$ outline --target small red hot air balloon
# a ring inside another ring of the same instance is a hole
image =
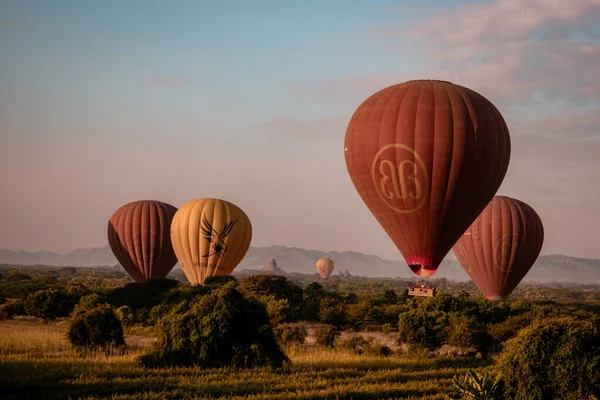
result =
[[[171,243],[170,228],[173,217],[177,210],[174,206],[159,201],[149,200],[141,200],[126,204],[119,208],[110,218],[108,225],[108,240],[110,248],[121,265],[136,282],[146,282],[150,279],[166,277],[178,261]]]
[[[504,196],[496,196],[457,242],[453,249],[456,256],[463,268],[486,297],[491,300],[505,300],[525,276],[536,260],[542,248],[544,236],[543,224],[537,213],[527,204],[519,200]]]
[[[352,181],[360,196],[401,252],[412,271],[423,278],[433,275],[443,259],[458,239],[494,196],[505,176],[510,158],[510,142],[509,131],[501,114],[490,101],[470,89],[444,81],[416,80],[388,87],[370,96],[357,108],[348,125],[345,140],[345,156],[347,168]]]

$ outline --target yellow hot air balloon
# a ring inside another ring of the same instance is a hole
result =
[[[316,263],[316,268],[321,277],[325,279],[329,278],[332,273],[334,269],[334,263],[331,259],[327,258],[321,258],[323,259],[319,259]]]
[[[213,276],[229,275],[244,257],[249,248],[252,236],[252,227],[248,216],[237,206],[224,200],[209,198],[201,198],[190,201],[181,207],[174,215],[171,225],[171,241],[178,260],[186,276],[192,285],[203,284],[206,278]]]

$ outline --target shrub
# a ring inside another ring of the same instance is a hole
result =
[[[71,319],[90,310],[94,308],[103,303],[101,298],[98,294],[95,293],[81,297],[79,301],[73,310],[71,314]]]
[[[492,338],[497,349],[505,342],[518,334],[520,330],[530,325],[530,324],[534,318],[529,312],[524,314],[516,315],[509,318],[503,322],[491,325],[488,330]]]
[[[393,352],[388,346],[381,344],[372,344],[367,347],[366,352],[369,354],[380,356],[386,356],[384,357],[390,356]]]
[[[115,310],[115,313],[123,325],[128,326],[133,324],[134,320],[134,316],[131,310],[128,306],[122,306]]]
[[[319,310],[320,304],[322,297],[326,294],[323,288],[318,282],[310,282],[305,288],[303,294],[303,298],[300,311],[302,319],[309,321],[319,321]]]
[[[27,314],[24,308],[24,304],[23,300],[19,299],[18,299],[10,302],[9,302],[2,307],[2,309],[6,315],[7,320],[8,319],[12,318],[16,315],[20,316],[21,315],[27,315]]]
[[[259,301],[265,305],[268,314],[271,322],[274,326],[275,325],[287,322],[291,322],[296,319],[293,311],[287,299],[277,299],[275,296],[271,295],[269,296],[260,298]]]
[[[158,279],[152,279],[144,283],[130,283],[122,287],[117,288],[111,291],[107,297],[107,302],[114,306],[119,307],[125,305],[129,306],[132,310],[145,309],[149,310],[153,307],[161,303],[166,293],[178,286],[180,282],[167,278],[162,278]]]
[[[386,334],[390,333],[396,330],[396,328],[391,324],[385,324],[380,328],[382,328],[382,332]]]
[[[303,296],[303,290],[285,277],[277,275],[254,275],[240,280],[239,289],[245,296],[259,300],[266,298],[270,298],[265,303],[275,300],[279,301],[284,300],[288,303],[285,307],[283,302],[278,306],[274,302],[271,306],[273,311],[278,307],[289,308],[283,320],[286,322],[292,322],[299,319]]]
[[[196,365],[207,368],[228,366],[235,367],[246,367],[265,366],[280,367],[287,359],[276,340],[266,310],[262,304],[248,299],[235,289],[235,283],[232,282],[188,303],[181,303],[162,319],[159,324],[160,336],[158,341],[149,352],[140,359],[144,367],[187,366]]]
[[[346,315],[343,301],[330,297],[326,297],[320,300],[319,315],[319,320],[324,323],[339,326],[346,324]]]
[[[413,309],[404,313],[400,314],[398,326],[399,330],[399,341],[405,343],[410,346],[416,346],[431,350],[437,349],[443,343],[444,329],[446,322],[444,313],[434,311],[428,312],[421,309]]]
[[[54,320],[58,317],[69,316],[69,311],[70,299],[66,294],[56,289],[47,289],[45,290],[39,290],[34,293],[30,293],[24,303],[24,308],[28,315],[35,316],[41,318],[45,321]]]
[[[514,338],[507,342],[498,360],[498,368],[503,377],[506,398],[525,398],[534,400],[556,399],[577,400],[591,396],[600,396],[600,336],[599,327],[590,321],[580,320],[568,317],[539,321],[524,329]]]
[[[493,301],[483,298],[479,298],[477,299],[467,301],[464,307],[465,314],[475,317],[478,322],[484,324],[490,324],[502,322],[511,315],[511,309],[508,303],[504,302]]]
[[[475,330],[475,325],[476,323],[474,318],[465,315],[455,314],[449,314],[448,319],[448,324],[446,328],[446,344],[454,346],[460,351],[464,351],[473,345],[473,339],[472,335]]]
[[[316,339],[317,344],[328,348],[333,349],[335,344],[336,339],[339,337],[340,333],[339,328],[335,326],[331,325],[324,325],[317,330]]]
[[[307,330],[303,324],[281,324],[274,329],[275,336],[280,344],[287,346],[304,345],[306,338],[308,334]]]
[[[204,284],[204,286],[208,287],[210,289],[218,288],[225,285],[230,282],[237,282],[237,281],[234,276],[230,275],[224,275],[220,276],[216,275],[218,276],[211,276],[205,279]]]
[[[119,347],[125,344],[124,340],[123,329],[120,321],[115,314],[114,310],[107,304],[101,304],[89,309],[85,309],[81,308],[78,313],[74,313],[72,318],[67,336],[72,345],[78,348],[85,349],[102,348]]]
[[[383,296],[384,300],[387,304],[393,304],[395,305],[398,301],[398,297],[395,291],[391,289],[387,290],[386,290]]]
[[[363,336],[359,335],[352,335],[338,344],[341,349],[347,350],[353,353],[358,354],[363,354],[371,344],[371,340],[366,340]]]

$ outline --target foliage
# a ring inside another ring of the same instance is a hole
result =
[[[8,302],[0,308],[7,319],[13,318],[16,314],[18,316],[21,315],[25,315],[27,314],[24,307],[24,301],[20,299],[16,299]]]
[[[320,303],[325,294],[325,290],[323,288],[319,283],[315,282],[311,282],[304,288],[303,295],[303,299],[300,312],[303,320],[310,321],[319,321],[319,313]]]
[[[501,400],[501,391],[501,376],[492,377],[487,371],[485,374],[480,374],[469,368],[462,379],[456,376],[453,377],[453,384],[454,388],[458,393],[460,397],[449,397],[453,400]]]
[[[124,326],[128,326],[133,324],[134,320],[134,316],[131,310],[128,306],[122,306],[115,310],[115,314]]]
[[[273,295],[271,295],[266,297],[262,297],[258,300],[265,305],[268,314],[271,322],[274,326],[275,325],[296,320],[294,313],[287,299],[278,299]]]
[[[235,287],[235,283],[231,282],[218,289],[189,303],[181,303],[161,320],[159,325],[160,333],[159,339],[150,352],[141,358],[142,365],[149,367],[177,366],[224,367],[222,366],[243,367],[268,366],[280,367],[287,359],[276,341],[266,310],[262,304],[245,298]]]
[[[396,293],[393,289],[389,289],[385,291],[383,297],[385,302],[389,304],[397,304],[398,300],[398,297]]]
[[[479,323],[486,324],[490,324],[502,322],[511,315],[511,307],[506,302],[492,301],[482,298],[472,300],[466,301],[463,310],[464,313],[475,318]]]
[[[230,282],[237,282],[236,278],[234,276],[230,275],[218,275],[214,276],[211,276],[205,279],[204,283],[204,287],[205,286],[211,289],[220,287],[225,285]]]
[[[161,303],[166,293],[180,285],[177,281],[166,278],[161,279],[152,279],[144,283],[130,283],[122,287],[114,289],[108,294],[107,299],[108,303],[116,307],[127,305],[133,310],[145,309],[149,310],[153,307]]]
[[[341,333],[338,327],[333,325],[323,325],[317,330],[316,337],[316,341],[318,345],[326,347],[332,349],[334,348],[336,339],[339,337]]]
[[[387,346],[381,344],[377,344],[373,343],[373,338],[365,338],[360,335],[352,335],[344,340],[338,343],[338,347],[342,349],[346,350],[359,355],[363,354],[367,354],[379,356],[388,356],[392,354],[391,349]]]
[[[476,330],[476,322],[474,318],[469,316],[453,313],[448,315],[448,324],[446,327],[446,336],[445,343],[456,347],[461,351],[465,351],[474,345],[473,334]]]
[[[346,322],[345,307],[344,301],[331,297],[326,297],[321,299],[319,307],[319,320],[324,323],[339,326],[343,326]]]
[[[271,312],[269,313],[281,322],[292,322],[297,321],[300,317],[300,313],[303,297],[303,293],[302,288],[290,281],[284,276],[263,274],[250,276],[241,280],[239,286],[239,290],[246,296],[263,302]]]
[[[444,335],[444,328],[446,325],[446,314],[439,311],[426,311],[422,309],[414,309],[407,312],[400,314],[398,326],[399,332],[399,341],[414,347],[420,347],[431,350],[437,349],[443,343]]]
[[[300,323],[294,324],[282,324],[277,326],[274,330],[275,335],[279,343],[286,346],[300,345],[304,345],[306,338],[308,334],[307,330],[304,325]]]
[[[24,308],[28,315],[39,317],[46,321],[54,320],[58,317],[68,316],[70,311],[71,305],[69,296],[65,293],[56,289],[44,289],[36,291],[35,293],[30,293],[24,303]]]
[[[595,321],[580,320],[570,317],[541,320],[524,329],[514,338],[507,342],[498,362],[498,369],[503,375],[505,395],[509,398],[525,398],[535,400],[555,399],[578,400],[591,395],[600,396],[600,325]]]
[[[80,308],[77,313],[73,313],[67,336],[69,340],[74,347],[83,349],[102,348],[119,347],[125,345],[122,325],[111,306],[105,303],[88,309]]]
[[[73,310],[71,314],[71,318],[78,316],[94,308],[103,303],[102,299],[99,294],[95,293],[81,297],[79,301]]]

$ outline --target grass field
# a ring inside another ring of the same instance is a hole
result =
[[[481,360],[473,359],[439,357],[435,358],[413,358],[398,353],[389,357],[361,355],[325,350],[310,346],[306,348],[286,351],[293,363],[280,369],[262,369],[246,370],[185,368],[149,370],[138,367],[137,359],[153,341],[150,331],[134,330],[126,336],[127,350],[119,353],[82,356],[73,351],[65,338],[66,325],[64,321],[45,325],[31,320],[0,321],[0,394],[2,399],[65,399],[70,398],[97,399],[101,398],[120,399],[180,399],[203,398],[258,399],[442,399],[451,391],[451,379],[456,373],[464,374],[467,367],[486,368]]]

